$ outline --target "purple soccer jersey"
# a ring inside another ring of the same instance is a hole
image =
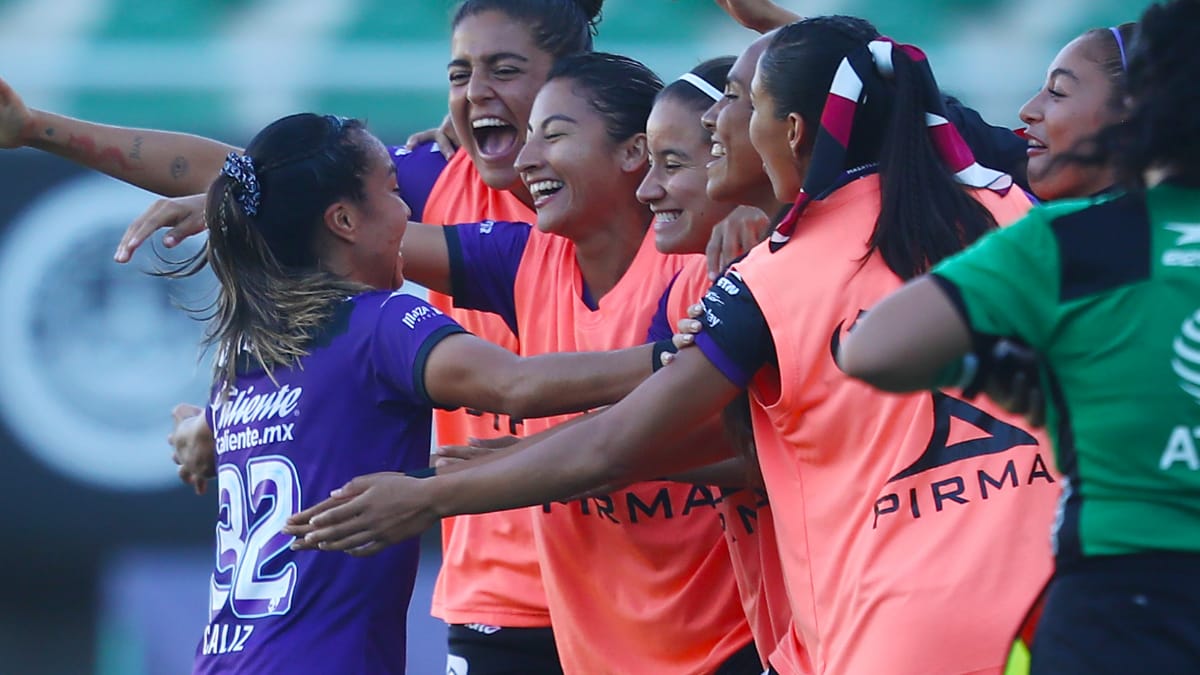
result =
[[[533,226],[527,223],[486,220],[481,222],[458,224],[444,228],[449,253],[452,282],[452,294],[454,306],[497,314],[504,320],[514,335],[518,335],[516,316],[515,289],[517,275]],[[667,305],[671,289],[670,284],[660,298],[658,311],[649,330],[648,342],[669,338],[673,335],[672,321],[667,315]],[[597,309],[597,305],[584,281],[581,300],[592,309]]]
[[[485,220],[481,222],[458,224],[444,228],[450,260],[452,291],[454,306],[497,314],[503,319],[514,335],[518,335],[516,320],[515,287],[517,275],[532,228],[528,223]]]
[[[410,151],[403,146],[387,148],[397,171],[397,182],[401,196],[411,209],[413,221],[422,221],[425,207],[429,196],[447,162],[436,142],[428,142],[417,146]]]
[[[290,550],[291,538],[279,533],[289,515],[312,506],[355,476],[382,471],[407,471],[428,466],[432,405],[424,388],[424,367],[429,352],[440,340],[463,329],[428,303],[409,295],[376,290],[348,300],[299,366],[274,371],[275,383],[260,369],[246,370],[223,402],[210,404],[206,414],[216,439],[219,486],[215,562],[210,588],[210,617],[196,652],[195,673],[403,673],[405,668],[406,615],[419,558],[416,538],[364,559],[340,553]]]

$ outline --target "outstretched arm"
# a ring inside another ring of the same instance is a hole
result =
[[[220,169],[227,153],[238,149],[217,141],[189,134],[103,125],[29,108],[7,82],[0,78],[0,147],[9,148],[28,146],[51,153],[158,194],[170,197],[190,195],[206,191]]]
[[[332,501],[294,515],[284,532],[305,537],[296,547],[319,544],[325,550],[347,550],[357,555],[373,554],[389,544],[418,534],[442,517],[459,514],[487,512],[543,503],[580,494],[594,486],[662,476],[712,461],[716,458],[680,441],[708,433],[703,425],[739,392],[699,351],[689,350],[614,406],[526,448],[513,446],[481,460],[466,463],[462,470],[422,480],[392,473],[360,477],[344,490],[335,492]],[[387,522],[383,529],[371,529],[369,522]]]
[[[426,389],[432,399],[440,404],[459,405],[489,412],[503,413],[515,418],[541,417],[583,411],[618,401],[651,374],[653,344],[609,352],[556,353],[523,358],[468,333],[446,337],[429,354],[425,372]]]
[[[434,513],[440,517],[526,506],[568,497],[594,486],[619,480],[643,480],[679,472],[713,460],[712,456],[700,458],[690,455],[687,447],[676,443],[711,420],[739,392],[738,387],[726,379],[700,351],[682,352],[670,368],[664,368],[611,408],[538,444],[504,458],[431,480]]]
[[[732,457],[723,460],[674,474],[668,477],[670,480],[686,483],[712,485],[724,487],[745,487],[751,485],[750,476],[746,462],[742,457]]]
[[[842,342],[838,355],[838,364],[845,373],[886,391],[901,392],[928,389],[949,384],[956,378],[946,369],[956,367],[960,359],[972,349],[970,329],[947,294],[929,277],[923,277],[910,283],[886,298],[868,312]]]
[[[715,0],[718,5],[741,25],[761,33],[766,33],[776,28],[803,19],[800,15],[783,8],[770,0]]]
[[[704,423],[692,428],[684,435],[673,441],[674,448],[670,453],[677,453],[696,466],[659,478],[681,483],[730,487],[761,486],[762,482],[755,465],[752,472],[743,458],[734,456],[734,449],[726,438],[721,417],[715,416]],[[474,445],[441,447],[437,451],[436,473],[440,474],[453,473],[487,461],[497,461],[507,455],[531,447],[588,419],[587,415],[581,415],[525,439],[507,438],[502,446],[484,447]],[[593,486],[580,495],[573,495],[571,499],[609,494],[638,481],[626,478],[616,482]],[[376,522],[367,527],[374,533],[377,541],[387,539],[381,534],[387,529]],[[356,493],[363,484],[356,480],[347,485],[344,493]],[[319,507],[315,507],[312,516],[323,510]],[[604,413],[605,407],[592,415]],[[485,446],[490,441],[480,441]]]
[[[184,239],[204,231],[204,210],[208,185],[197,194],[158,200],[128,226],[113,257],[118,262],[128,262],[135,250],[157,229],[171,228],[164,237],[165,246],[170,249]],[[430,289],[446,294],[450,293],[451,267],[443,227],[412,222],[408,224],[402,244],[402,255],[397,265],[395,283],[397,287],[407,278]]]
[[[887,391],[901,392],[950,386],[986,393],[994,402],[1010,412],[1023,415],[1031,428],[1045,425],[1046,400],[1039,372],[1041,365],[1039,354],[1018,340],[1006,338],[973,345],[969,326],[945,289],[929,276],[912,282],[882,301],[864,317],[842,343],[838,357],[839,366],[849,375]]]
[[[401,248],[401,261],[397,268],[397,276],[395,280],[397,287],[404,280],[410,280],[431,290],[447,295],[451,294],[451,266],[448,247],[446,242],[444,228],[441,226],[410,222],[406,229]]]

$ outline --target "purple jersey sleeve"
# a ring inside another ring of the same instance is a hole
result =
[[[674,333],[672,319],[681,317],[668,317],[668,308],[670,296],[674,285],[678,279],[678,271],[661,296],[655,313],[648,330],[646,342],[650,343],[673,338]]]
[[[387,399],[404,401],[444,408],[430,399],[425,386],[425,367],[430,352],[441,340],[450,335],[466,332],[459,324],[439,310],[421,299],[407,294],[396,292],[384,299],[372,340],[370,351],[376,381],[383,389]]]
[[[710,288],[703,298],[702,332],[696,337],[695,345],[731,382],[740,387],[746,387],[754,375],[763,365],[776,360],[775,345],[764,316],[749,288],[735,272],[728,272]]]
[[[503,222],[486,220],[479,223],[454,225],[444,228],[450,259],[452,291],[455,306],[497,314],[504,320],[514,335],[518,335],[514,289],[518,270],[533,226],[526,223]]]
[[[447,164],[447,160],[443,156],[438,145],[434,142],[426,142],[410,151],[403,146],[387,148],[397,171],[397,181],[401,196],[411,209],[413,221],[422,221],[426,204],[436,181]]]

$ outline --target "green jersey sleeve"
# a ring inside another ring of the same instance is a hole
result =
[[[957,289],[965,320],[974,332],[1005,337],[1016,337],[1039,350],[1045,347],[1056,323],[1060,281],[1058,244],[1040,209],[1035,209],[1021,221],[989,234],[964,251],[939,263],[931,272]]]

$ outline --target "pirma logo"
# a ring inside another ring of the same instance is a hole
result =
[[[877,529],[882,518],[886,522],[902,516],[906,509],[914,520],[960,505],[988,501],[996,493],[1025,486],[1054,484],[1055,479],[1039,453],[1011,454],[1002,468],[977,466],[962,468],[952,475],[939,474],[939,481],[918,476],[932,476],[928,472],[969,459],[1005,453],[1020,447],[1037,447],[1037,439],[1025,431],[992,416],[969,403],[938,392],[933,394],[934,410],[934,428],[929,442],[917,460],[890,478],[883,494],[875,501],[872,529]],[[961,437],[963,432],[969,433],[968,439],[951,442],[952,438]],[[905,480],[903,485],[892,485]]]
[[[1182,322],[1180,335],[1176,336],[1173,342],[1173,349],[1174,357],[1171,362],[1172,368],[1180,379],[1179,386],[1200,405],[1200,309]]]

